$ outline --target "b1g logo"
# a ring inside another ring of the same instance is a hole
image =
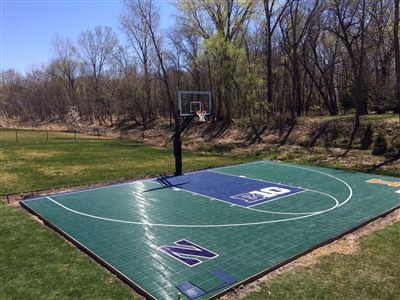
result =
[[[288,196],[304,191],[304,189],[286,186],[280,185],[278,186],[271,186],[257,190],[252,191],[245,193],[235,195],[231,197],[238,205],[248,207],[260,204],[269,201]]]
[[[274,198],[279,195],[287,194],[291,192],[291,190],[283,188],[275,187],[267,187],[269,188],[264,188],[259,191],[252,191],[248,193],[239,194],[239,195],[232,196],[233,199],[236,199],[244,201],[250,203],[256,202],[261,200]]]

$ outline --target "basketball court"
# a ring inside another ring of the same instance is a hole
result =
[[[234,287],[254,280],[298,257],[400,207],[400,178],[270,161],[255,162],[188,173],[181,176],[169,176],[22,200],[21,205],[39,217],[49,226],[59,232],[142,294],[151,299],[178,299],[178,292],[183,299],[203,299],[216,298]]]

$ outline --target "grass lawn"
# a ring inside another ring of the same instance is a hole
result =
[[[133,295],[130,290],[121,283],[118,279],[107,272],[101,267],[53,231],[16,209],[0,201],[0,295],[0,299],[127,299],[134,299]]]
[[[389,300],[400,299],[400,221],[372,234],[360,238],[360,248],[356,253],[348,255],[336,253],[322,258],[318,264],[308,267],[299,267],[290,272],[283,273],[263,284],[260,292],[254,293],[244,299],[248,300],[269,299],[350,299],[354,300],[379,299],[385,299]]]
[[[0,129],[1,139],[0,149],[1,169],[1,178],[0,195],[12,194],[87,184],[113,181],[121,179],[155,176],[169,170],[174,171],[174,159],[172,149],[153,146],[134,141],[105,139],[97,140],[97,137],[78,135],[78,139],[67,133],[51,133],[27,131],[18,131],[18,140],[14,130]],[[112,275],[54,232],[21,211],[0,201],[0,299],[134,299],[132,292]],[[250,295],[247,299],[400,299],[400,259],[399,255],[400,243],[400,221],[376,233],[361,239],[361,250],[355,254],[349,255],[334,254],[324,258],[316,265],[284,273],[265,284],[260,292]],[[271,158],[273,154],[232,156],[198,153],[185,151],[183,161],[184,171]]]
[[[20,193],[46,189],[58,188],[133,178],[140,178],[159,175],[169,171],[173,173],[175,168],[175,160],[172,149],[153,146],[130,140],[103,139],[98,141],[94,136],[79,135],[76,142],[71,133],[58,133],[57,138],[46,141],[44,131],[32,131],[18,130],[19,138],[16,143],[14,130],[0,129],[1,145],[0,143],[1,180],[0,195]],[[184,152],[183,157],[183,171],[207,168],[211,166],[220,166],[260,159],[253,155],[237,157],[188,152]],[[51,132],[52,137],[56,134]]]

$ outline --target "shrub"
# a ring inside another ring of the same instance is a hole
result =
[[[373,131],[371,123],[369,123],[365,129],[363,135],[363,136],[361,140],[361,148],[362,150],[366,150],[369,149],[373,141]]]
[[[337,141],[340,136],[340,130],[336,124],[333,124],[335,125],[331,128],[329,136],[330,140],[331,143],[332,141],[335,147],[337,142]]]
[[[65,119],[68,130],[68,131],[73,132],[74,132],[78,129],[80,120],[79,112],[77,107],[75,106],[70,106],[67,114]]]
[[[340,105],[344,110],[345,115],[347,112],[353,108],[354,108],[355,100],[354,94],[351,92],[346,92],[342,97],[340,100]]]
[[[387,152],[387,150],[388,144],[385,135],[380,132],[379,132],[375,140],[372,154],[375,155],[381,155]]]

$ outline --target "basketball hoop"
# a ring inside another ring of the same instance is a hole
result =
[[[205,116],[207,113],[207,111],[203,110],[198,110],[195,112],[199,118],[199,122],[205,122]]]

